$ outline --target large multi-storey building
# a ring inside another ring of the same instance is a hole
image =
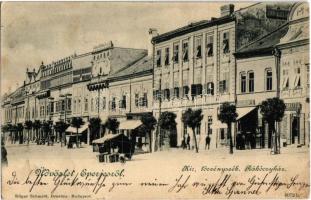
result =
[[[178,146],[188,133],[193,140],[191,130],[182,123],[181,117],[185,110],[201,108],[203,112],[203,119],[195,134],[200,148],[204,148],[206,135],[211,136],[211,148],[217,148],[227,144],[227,126],[218,121],[219,106],[224,102],[231,102],[237,106],[238,118],[237,123],[232,124],[234,143],[239,135],[247,133],[252,136],[251,148],[270,147],[270,138],[268,127],[262,119],[258,105],[264,100],[270,97],[278,97],[283,98],[287,106],[284,119],[280,124],[283,142],[289,144],[306,144],[309,139],[309,65],[308,5],[304,3],[270,3],[258,3],[234,12],[233,4],[221,7],[221,17],[191,23],[186,26],[159,35],[156,29],[149,30],[151,44],[148,50],[116,47],[110,42],[97,46],[90,52],[79,55],[73,55],[53,62],[47,65],[41,64],[38,71],[27,71],[24,85],[12,93],[3,97],[2,103],[4,123],[18,124],[29,120],[54,121],[70,121],[71,117],[82,117],[85,123],[92,117],[99,117],[104,124],[108,117],[117,119],[120,123],[119,129],[128,135],[141,124],[140,117],[147,113],[153,113],[157,120],[161,112],[168,111],[176,114],[176,129],[177,137],[164,136],[165,144],[169,144],[168,140],[173,139]],[[148,138],[142,138],[148,144]]]
[[[155,92],[154,112],[157,119],[160,112],[167,111],[174,112],[177,116],[177,144],[181,144],[182,139],[191,131],[182,123],[181,118],[184,111],[188,108],[201,108],[203,112],[204,117],[201,124],[197,129],[196,137],[200,148],[204,146],[207,133],[211,135],[211,146],[216,147],[227,143],[226,138],[227,127],[218,121],[217,117],[219,106],[222,102],[230,102],[235,103],[236,84],[235,77],[236,64],[234,55],[235,51],[246,43],[256,39],[259,35],[267,33],[274,28],[279,26],[286,21],[290,4],[284,4],[278,5],[266,3],[260,3],[235,12],[233,5],[228,5],[221,7],[221,17],[190,24],[184,27],[153,37],[152,41],[154,45],[154,94]],[[249,28],[259,22],[261,25],[254,28]],[[238,109],[239,114],[245,110]],[[192,134],[190,136],[193,142]]]

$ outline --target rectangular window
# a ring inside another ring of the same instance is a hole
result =
[[[179,98],[179,89],[180,88],[176,87],[174,89],[174,97]]]
[[[272,70],[270,69],[268,70],[266,70],[266,90],[268,91],[272,90]]]
[[[111,106],[111,110],[115,110],[116,108],[116,99],[114,96],[112,99]]]
[[[195,84],[191,85],[191,94],[194,98],[194,96],[202,95],[202,85],[200,84]]]
[[[64,111],[65,109],[65,100],[62,100],[61,103],[61,111]]]
[[[207,92],[206,93],[210,95],[214,95],[214,83],[213,82],[209,82],[208,84],[207,82]]]
[[[196,58],[201,58],[202,56],[202,36],[197,36],[195,39],[195,54]]]
[[[169,53],[169,48],[166,48],[165,51],[165,64],[166,66],[170,64]]]
[[[54,102],[50,102],[50,107],[51,113],[54,113]],[[33,115],[33,114],[32,113],[32,115]]]
[[[188,44],[188,40],[184,40],[183,42],[183,46],[182,50],[183,54],[183,62],[188,62],[189,58],[189,51]]]
[[[284,77],[283,82],[283,89],[288,89],[289,87],[289,78],[288,77]]]
[[[213,116],[208,116],[208,135],[212,134],[212,130],[211,126],[213,122],[212,117]]]
[[[139,94],[137,92],[135,95],[135,106],[138,107],[139,105]]]
[[[225,54],[229,53],[230,49],[229,48],[229,32],[225,32],[224,34],[223,32],[223,53]]]
[[[242,73],[240,78],[241,82],[241,87],[240,90],[241,88],[241,93],[245,93],[246,91],[246,77],[245,73]]]
[[[148,104],[147,93],[144,93],[143,96],[143,105],[144,107],[148,107]]]
[[[69,110],[70,112],[71,108],[71,98],[70,98],[68,99],[67,100],[67,110]]]
[[[155,90],[154,93],[154,100],[159,100],[160,96],[160,94],[159,90]]]
[[[300,74],[300,67],[296,68],[294,69],[296,70],[294,70],[296,74]]]
[[[85,98],[84,103],[84,111],[87,112],[88,110],[88,100],[89,99]]]
[[[184,86],[183,89],[183,97],[186,97],[189,93],[189,87],[188,86]]]
[[[122,106],[122,108],[126,109],[126,95],[123,95],[122,98],[121,102]]]
[[[170,90],[169,89],[165,89],[164,92],[164,98],[168,100],[170,99]]]
[[[161,50],[157,50],[156,60],[157,66],[157,67],[161,67]]]
[[[221,80],[223,81],[219,81],[219,92],[222,93],[226,92],[227,90],[226,84],[226,80]]]
[[[297,88],[299,88],[301,86],[300,75],[296,75],[294,83],[294,87]]]
[[[213,55],[213,36],[207,36],[207,55],[208,57],[212,57]]]
[[[174,58],[173,56],[174,63],[178,63],[179,61],[179,45],[178,44],[174,44],[174,51],[173,49]]]
[[[250,93],[253,92],[254,92],[254,72],[249,72],[248,75],[249,88],[248,88]]]

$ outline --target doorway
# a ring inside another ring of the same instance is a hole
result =
[[[298,144],[299,142],[299,135],[300,137],[299,130],[299,117],[295,117],[297,116],[293,117],[291,129],[292,134],[291,135],[291,143],[294,144]]]

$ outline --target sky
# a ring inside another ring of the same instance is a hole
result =
[[[209,19],[220,16],[220,6],[226,4],[225,2],[220,3],[204,2],[185,3],[145,2],[78,2],[3,2],[1,9],[1,94],[10,91],[14,91],[17,87],[22,85],[26,75],[25,73],[27,68],[32,70],[39,67],[42,61],[47,65],[51,62],[74,54],[75,53],[79,54],[91,51],[94,46],[110,41],[116,46],[121,47],[142,48],[147,49],[148,45],[148,28],[156,28],[160,34],[186,25],[190,22]],[[251,5],[251,3],[235,3],[235,10]]]

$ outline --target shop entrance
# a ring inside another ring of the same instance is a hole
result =
[[[298,144],[299,142],[299,135],[300,137],[299,130],[299,117],[295,117],[297,116],[293,117],[292,124],[291,128],[292,126],[291,133],[292,133],[291,136],[291,143],[294,144]]]

